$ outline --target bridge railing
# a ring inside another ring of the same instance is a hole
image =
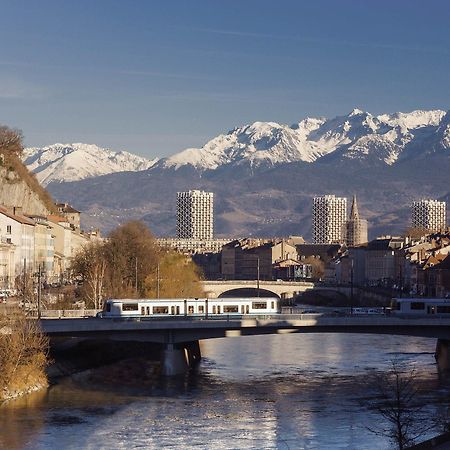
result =
[[[74,318],[78,318],[95,317],[97,313],[102,310],[92,309],[78,309],[76,310],[41,310],[40,316],[44,319],[53,319]],[[29,311],[27,315],[30,317],[38,318],[38,312],[35,310]]]

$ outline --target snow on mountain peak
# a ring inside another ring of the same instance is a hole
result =
[[[70,144],[62,144],[58,143],[41,148],[33,147],[24,149],[22,159],[29,170],[33,171],[41,184],[45,186],[53,182],[60,182],[75,181],[116,172],[145,170],[153,166],[157,160],[151,160],[123,151],[118,152],[91,144],[76,143]]]

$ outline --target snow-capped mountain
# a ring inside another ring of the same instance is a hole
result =
[[[409,144],[422,145],[429,134],[437,131],[445,115],[444,111],[437,110],[427,111],[416,110],[410,113],[399,113],[374,116],[370,113],[355,109],[350,114],[329,119],[317,118],[307,118],[296,124],[289,126],[271,122],[258,122],[233,129],[226,134],[217,136],[200,148],[189,148],[168,158],[160,160],[157,167],[178,169],[183,166],[191,166],[200,171],[213,170],[226,165],[247,165],[251,167],[268,166],[300,161],[311,163],[326,155],[336,152],[344,159],[355,159],[371,161],[380,161],[390,165],[394,164]],[[443,139],[450,140],[450,130]]]
[[[123,151],[118,152],[93,145],[78,143],[71,144],[55,144],[40,148],[33,147],[24,149],[23,160],[28,169],[34,172],[42,185],[46,186],[53,182],[64,182],[75,181],[117,172],[146,170],[156,163],[157,159],[151,160]]]
[[[175,234],[177,192],[193,189],[204,189],[215,194],[215,230],[219,236],[274,235],[300,234],[308,238],[310,233],[312,196],[332,193],[349,198],[356,193],[363,217],[369,219],[371,236],[383,234],[401,234],[409,224],[409,206],[412,200],[425,197],[448,200],[450,196],[448,177],[450,170],[450,114],[439,110],[377,115],[355,109],[350,113],[330,119],[308,118],[291,126],[270,122],[259,122],[236,128],[211,140],[201,148],[191,148],[157,162],[146,171],[114,173],[101,177],[88,178],[71,183],[51,183],[48,188],[56,200],[68,202],[83,213],[83,226],[109,230],[118,224],[131,219],[144,219],[156,235],[166,236]]]

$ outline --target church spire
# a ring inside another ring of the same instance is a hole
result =
[[[353,195],[352,205],[351,207],[350,220],[359,220],[359,213],[357,204],[356,195]]]

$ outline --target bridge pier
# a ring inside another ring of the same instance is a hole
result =
[[[438,339],[436,346],[435,357],[438,367],[439,373],[450,373],[450,340],[444,339]]]
[[[165,344],[161,352],[161,374],[165,376],[172,376],[184,374],[188,369],[200,363],[201,355],[199,341],[187,342],[189,343],[177,344],[169,343]]]
[[[177,348],[174,343],[165,344],[161,352],[161,374],[167,376],[172,376],[182,374],[186,372],[188,368],[188,364],[186,356],[186,352],[184,348]]]

